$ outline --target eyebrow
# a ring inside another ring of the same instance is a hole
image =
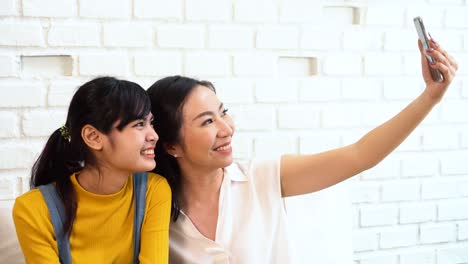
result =
[[[199,114],[191,120],[193,121],[204,116],[209,115],[213,116],[215,114],[211,111],[207,111],[203,112]],[[221,110],[223,107],[223,103],[220,103],[218,110]]]

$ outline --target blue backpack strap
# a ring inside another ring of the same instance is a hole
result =
[[[140,251],[140,243],[141,229],[144,216],[145,212],[146,202],[147,176],[147,172],[133,173],[134,197],[135,201],[134,208],[135,208],[134,215],[134,252],[133,263],[138,264],[139,262],[138,258]]]
[[[56,238],[58,248],[60,263],[63,264],[72,264],[71,258],[70,245],[68,235],[64,233],[63,226],[64,221],[65,217],[65,210],[61,200],[57,192],[54,184],[51,183],[46,185],[42,185],[38,187],[42,194],[46,202],[49,212],[53,226]]]

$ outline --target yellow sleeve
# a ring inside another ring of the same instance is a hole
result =
[[[171,189],[165,178],[152,173],[148,173],[148,187],[146,195],[146,207],[144,220],[142,225],[141,240],[141,246],[139,260],[141,264],[168,263],[169,245],[169,227],[172,197]]]
[[[33,263],[37,264],[48,263],[59,263],[57,246],[54,233],[47,206],[39,190],[35,189],[17,198],[13,208],[13,218],[19,242],[25,257],[26,263]]]

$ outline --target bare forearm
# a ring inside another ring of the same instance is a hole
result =
[[[423,93],[399,113],[388,121],[370,131],[355,144],[359,156],[363,162],[364,170],[373,167],[383,159],[404,141],[409,135],[427,115],[437,103],[437,100],[435,100]]]

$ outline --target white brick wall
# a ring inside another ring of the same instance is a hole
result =
[[[420,66],[420,55],[416,46],[417,39],[412,20],[417,15],[422,16],[429,32],[458,60],[460,70],[447,95],[422,124],[400,147],[380,164],[354,177],[349,185],[354,212],[354,264],[441,264],[468,263],[468,65],[468,2],[461,0],[378,1],[238,0],[98,0],[0,0],[0,136],[0,200],[11,200],[27,189],[28,172],[49,134],[64,122],[66,108],[77,86],[96,76],[111,75],[136,81],[146,86],[163,76],[181,74],[206,79],[214,83],[221,99],[230,110],[237,127],[234,152],[239,159],[258,157],[275,157],[281,153],[316,153],[352,143],[365,133],[397,113],[424,89]],[[23,56],[64,56],[70,58],[71,76],[36,74],[23,63]]]

